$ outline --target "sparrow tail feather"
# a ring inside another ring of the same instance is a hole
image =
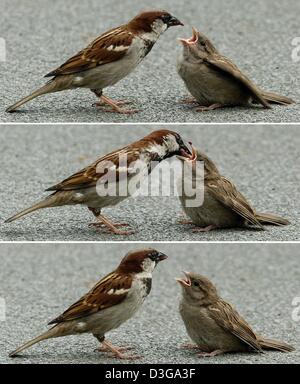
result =
[[[261,224],[270,225],[275,225],[280,226],[287,225],[291,224],[288,220],[279,216],[273,214],[265,213],[256,213],[255,215]]]
[[[43,200],[24,210],[18,213],[6,220],[5,221],[4,223],[9,223],[21,218],[22,217],[28,214],[40,209],[52,207],[62,205],[63,202],[61,198],[59,198],[59,194],[54,194],[47,197]]]
[[[53,338],[61,336],[61,333],[58,327],[55,326],[44,333],[33,339],[24,344],[9,354],[9,357],[14,357],[24,350],[27,349],[35,344],[40,342],[41,341],[51,338]]]
[[[295,102],[294,100],[288,97],[276,93],[264,91],[262,93],[262,97],[268,101],[269,103],[274,104],[287,105],[294,104]]]
[[[61,91],[67,88],[70,82],[70,81],[66,82],[66,77],[62,77],[60,78],[56,78],[52,80],[51,80],[43,86],[35,91],[31,94],[23,98],[11,106],[6,109],[6,112],[11,113],[15,111],[17,109],[24,104],[37,97],[45,94],[50,93]]]
[[[291,352],[295,350],[295,348],[290,345],[280,341],[269,339],[264,339],[264,338],[259,340],[261,347],[266,350],[277,350],[283,352]]]

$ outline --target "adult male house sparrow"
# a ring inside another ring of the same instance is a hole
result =
[[[96,226],[104,225],[115,234],[125,235],[133,232],[123,231],[117,228],[121,224],[113,224],[105,217],[101,213],[102,208],[115,205],[122,201],[131,195],[130,188],[130,182],[137,179],[139,181],[152,171],[157,164],[163,160],[176,155],[180,155],[189,157],[192,153],[189,143],[185,143],[178,133],[165,129],[155,131],[140,140],[135,142],[102,157],[89,166],[71,176],[60,183],[46,190],[55,192],[43,200],[6,220],[7,224],[31,212],[44,208],[79,204],[86,205],[97,218],[97,223],[92,225]]]
[[[208,38],[193,28],[193,36],[189,39],[180,39],[183,45],[183,51],[177,62],[178,73],[185,83],[189,91],[196,100],[186,102],[195,102],[199,104],[195,111],[203,111],[212,110],[217,108],[237,106],[249,106],[253,103],[262,105],[266,108],[271,108],[270,103],[285,105],[295,103],[292,99],[270,92],[266,92],[257,87],[246,75],[242,73],[238,67],[227,58],[220,54]]]
[[[185,161],[185,157],[177,156],[187,166],[182,168],[182,175],[179,181],[179,186],[180,190],[179,197],[184,211],[191,219],[193,224],[197,226],[194,232],[204,232],[220,228],[244,227],[253,226],[264,229],[263,225],[267,224],[280,226],[291,224],[288,220],[273,214],[256,212],[247,200],[228,179],[221,175],[212,160],[204,154],[192,148],[196,154],[193,159]],[[193,207],[189,202],[193,196],[186,195],[185,188],[189,185],[194,185],[195,190],[201,191],[203,198],[203,203]],[[198,170],[201,163],[204,167],[203,172]]]
[[[275,350],[283,352],[289,352],[295,349],[286,343],[265,338],[255,333],[250,326],[229,303],[223,300],[219,295],[215,287],[207,278],[197,274],[185,272],[186,278],[177,279],[182,288],[182,299],[180,303],[179,310],[189,336],[197,346],[186,346],[192,348],[199,349],[198,357],[210,357],[229,352],[263,352],[263,350]]]
[[[127,356],[122,354],[123,348],[117,348],[105,340],[105,334],[110,331],[117,328],[126,321],[133,317],[151,291],[152,273],[158,263],[168,257],[164,254],[159,252],[154,249],[142,249],[127,253],[116,270],[111,273],[98,282],[91,290],[78,301],[72,305],[61,315],[49,322],[49,325],[56,324],[51,329],[20,347],[10,354],[10,357],[14,357],[22,351],[43,340],[70,335],[86,333],[92,333],[99,341],[104,346],[99,351],[107,352],[111,351],[116,358],[134,358],[134,356]]]
[[[41,95],[49,93],[78,88],[88,88],[100,98],[99,107],[106,103],[113,108],[110,111],[121,113],[130,113],[137,112],[134,110],[123,109],[119,106],[125,102],[116,102],[107,97],[102,95],[103,89],[113,85],[131,73],[150,51],[162,33],[172,26],[183,25],[179,20],[165,11],[149,11],[139,14],[127,23],[104,33],[93,41],[87,47],[71,58],[55,70],[49,73],[44,77],[53,77],[48,83],[31,94],[8,108],[5,112],[13,112],[22,105],[35,98]]]

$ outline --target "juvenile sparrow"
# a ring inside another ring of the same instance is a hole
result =
[[[189,348],[199,349],[198,357],[211,357],[230,352],[256,352],[261,353],[265,350],[275,350],[283,352],[290,352],[294,350],[293,347],[283,342],[265,338],[255,333],[250,326],[229,303],[223,300],[219,295],[215,287],[207,278],[197,274],[185,272],[186,278],[181,279],[177,279],[182,288],[182,299],[180,303],[179,310],[189,336],[197,346],[185,346]]]
[[[116,270],[111,273],[98,282],[91,290],[78,301],[73,304],[61,315],[49,322],[49,325],[56,324],[44,333],[23,345],[10,354],[9,357],[14,357],[22,351],[41,341],[48,339],[77,334],[90,333],[104,346],[97,351],[104,352],[112,352],[116,358],[125,359],[138,358],[135,356],[128,356],[121,353],[130,348],[118,348],[109,343],[105,338],[106,333],[117,328],[126,321],[133,317],[151,291],[152,277],[152,273],[158,263],[163,260],[167,259],[166,255],[153,249],[142,249],[127,253]]]
[[[193,36],[189,39],[180,39],[183,45],[183,51],[177,62],[177,69],[187,88],[195,99],[185,101],[189,103],[198,102],[196,110],[201,112],[223,107],[244,106],[251,106],[251,104],[260,104],[264,107],[270,109],[271,107],[270,103],[285,105],[294,103],[293,99],[270,92],[266,92],[257,87],[247,76],[242,73],[238,67],[227,58],[220,54],[208,38],[193,28]]]
[[[87,206],[97,219],[97,223],[91,225],[99,228],[103,225],[115,234],[124,235],[131,234],[132,232],[119,230],[118,226],[124,226],[124,224],[113,224],[105,217],[101,213],[102,208],[116,205],[131,195],[130,186],[135,180],[140,181],[149,174],[159,162],[175,155],[191,156],[192,152],[190,144],[184,142],[180,135],[175,132],[168,130],[159,130],[153,132],[140,140],[106,155],[102,157],[89,166],[71,176],[60,183],[47,189],[47,191],[55,191],[43,200],[8,219],[6,223],[11,222],[39,209],[67,205],[72,205],[79,204]],[[133,185],[138,185],[137,181]]]
[[[245,227],[254,226],[262,230],[264,229],[263,225],[274,225],[281,226],[291,224],[288,220],[273,214],[256,212],[247,200],[228,179],[221,175],[212,160],[204,154],[198,151],[193,148],[194,154],[191,161],[180,156],[177,157],[186,165],[182,169],[182,175],[179,179],[178,183],[178,187],[180,191],[179,196],[184,212],[189,216],[192,221],[183,223],[193,224],[197,226],[193,231],[196,232],[206,232],[215,229],[222,228]],[[203,202],[197,206],[190,206],[189,201],[194,197],[186,195],[186,187],[191,185],[203,195]],[[199,168],[201,163],[204,167],[204,172]]]
[[[49,82],[28,96],[22,99],[13,105],[7,108],[6,112],[13,112],[22,105],[35,98],[41,95],[70,89],[81,88],[89,88],[96,96],[100,98],[98,106],[102,106],[106,104],[110,106],[109,112],[126,113],[133,113],[137,110],[122,109],[120,106],[127,103],[114,101],[102,94],[103,89],[113,85],[131,73],[150,51],[162,33],[172,26],[183,25],[179,20],[165,11],[149,11],[139,14],[127,23],[104,33],[93,41],[87,47],[71,58],[55,70],[49,73],[44,77],[53,77]]]

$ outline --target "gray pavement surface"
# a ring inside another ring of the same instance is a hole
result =
[[[299,186],[299,149],[300,143],[299,126],[244,126],[233,125],[185,126],[164,126],[178,132],[213,159],[223,174],[235,183],[258,211],[276,213],[288,218],[292,224],[284,227],[267,226],[265,231],[241,229],[218,230],[207,233],[191,233],[192,226],[176,224],[182,217],[182,210],[177,195],[155,197],[143,196],[127,199],[116,207],[103,209],[103,213],[115,222],[126,222],[137,232],[129,236],[117,236],[98,231],[87,226],[94,218],[85,206],[62,207],[42,210],[10,224],[3,224],[4,220],[46,196],[45,189],[61,181],[106,154],[144,136],[154,130],[163,127],[150,125],[120,126],[18,125],[8,125],[0,128],[1,177],[0,194],[0,239],[10,241],[36,240],[77,241],[87,240],[94,241],[222,241],[278,241],[299,240],[300,191]],[[153,183],[159,184],[159,174],[153,174]],[[162,167],[170,164],[163,162]]]
[[[6,39],[7,51],[7,62],[0,62],[1,99],[0,104],[0,121],[9,122],[189,122],[300,122],[300,61],[292,61],[292,52],[297,47],[292,45],[293,39],[299,35],[299,24],[300,2],[296,0],[286,0],[275,2],[271,0],[254,0],[250,2],[235,0],[226,1],[226,6],[222,0],[192,0],[188,2],[177,0],[149,1],[127,0],[120,1],[114,0],[84,0],[52,0],[50,8],[48,0],[1,0],[1,9],[5,11],[1,14],[0,37]],[[142,9],[165,8],[186,23],[184,28],[172,28],[162,36],[150,54],[131,75],[106,91],[107,95],[113,98],[131,100],[135,108],[141,109],[141,113],[131,116],[127,116],[101,112],[91,105],[97,100],[89,90],[80,90],[48,95],[37,99],[23,107],[20,113],[5,114],[5,108],[43,84],[43,76],[60,65],[84,47],[94,38],[110,28],[122,24],[131,18]],[[180,37],[190,37],[192,25],[209,36],[222,53],[230,58],[262,88],[279,92],[294,98],[299,104],[285,108],[278,106],[269,111],[258,108],[240,108],[219,110],[200,114],[177,102],[188,94],[183,83],[176,73],[176,58],[181,48],[176,39]],[[294,51],[295,58],[300,59],[299,51]]]
[[[116,345],[131,345],[142,358],[139,363],[221,363],[299,363],[300,358],[299,325],[297,318],[297,309],[292,303],[300,295],[299,244],[150,244],[154,247],[168,254],[170,258],[159,265],[154,273],[152,292],[137,315],[118,329],[108,334],[107,338]],[[47,329],[47,322],[54,318],[85,293],[102,277],[114,269],[126,252],[144,246],[129,244],[0,244],[0,296],[5,299],[7,308],[6,321],[1,323],[0,354],[0,363],[113,363],[118,362],[94,351],[98,343],[91,335],[75,336],[45,341],[27,350],[18,358],[10,359],[6,356],[19,345],[43,332]],[[178,303],[181,295],[179,287],[174,278],[180,276],[182,269],[196,271],[209,277],[217,286],[222,297],[233,304],[255,330],[266,336],[290,343],[297,349],[291,353],[269,352],[262,354],[229,354],[212,358],[198,359],[194,352],[179,349],[180,345],[189,341],[178,311]]]

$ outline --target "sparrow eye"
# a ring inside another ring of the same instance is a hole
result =
[[[154,252],[150,254],[149,257],[151,260],[155,261],[157,258],[157,254],[158,253]]]
[[[171,17],[171,15],[165,14],[167,15],[163,15],[162,14],[161,19],[164,23],[168,23],[170,21]]]
[[[198,287],[201,285],[196,281],[194,281],[193,284],[193,286]]]

